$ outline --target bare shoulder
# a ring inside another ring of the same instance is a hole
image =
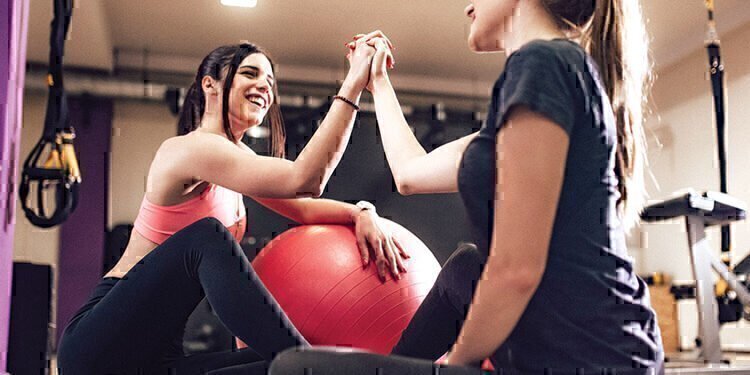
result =
[[[163,142],[157,152],[157,157],[165,161],[169,161],[173,160],[182,163],[192,163],[204,158],[210,154],[214,154],[234,148],[231,142],[224,138],[214,134],[199,132],[193,132],[186,135],[173,137],[169,138]]]
[[[219,169],[231,169],[232,164],[240,164],[247,166],[247,157],[257,155],[248,146],[243,143],[236,144],[219,135],[202,132],[193,132],[186,135],[173,137],[164,141],[158,150],[152,166],[152,171],[167,172],[171,177],[201,179],[210,174],[209,171]]]
[[[165,140],[158,149],[149,169],[147,181],[147,196],[150,202],[162,205],[171,205],[183,202],[187,193],[193,190],[197,181],[193,177],[194,173],[190,167],[190,154],[195,155],[194,149],[197,140],[190,136],[175,136]]]
[[[202,181],[212,183],[249,196],[279,197],[283,198],[294,196],[299,189],[298,178],[292,167],[292,162],[282,159],[257,155],[247,145],[232,142],[220,135],[207,133],[192,134],[168,139],[161,145],[148,176],[154,190],[159,190],[156,185],[161,183],[162,191],[168,191],[171,198],[177,191],[182,192],[196,182]],[[283,193],[279,193],[280,188]]]
[[[231,145],[231,143],[223,137],[213,134],[195,131],[186,135],[172,137],[165,140],[160,147],[159,152],[176,152],[182,150],[197,151],[210,145],[214,145],[226,143],[227,145]]]
[[[162,142],[156,153],[149,172],[150,177],[159,176],[167,176],[175,178],[188,177],[188,166],[192,165],[202,157],[202,154],[206,148],[210,148],[213,140],[209,137],[205,137],[201,134],[192,133],[187,135],[171,137]],[[183,177],[183,172],[187,172],[184,176]]]

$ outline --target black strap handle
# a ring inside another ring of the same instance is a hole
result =
[[[80,175],[73,145],[75,134],[73,127],[69,123],[68,103],[63,84],[63,62],[65,38],[69,29],[73,7],[73,0],[54,0],[54,16],[51,25],[49,67],[47,79],[49,88],[44,130],[42,136],[25,160],[19,190],[23,211],[32,224],[45,228],[57,225],[66,220],[77,204]],[[45,193],[54,189],[55,210],[48,216],[45,207]],[[36,190],[34,206],[30,204],[29,196],[33,186]],[[46,160],[42,160],[45,150],[48,150]]]

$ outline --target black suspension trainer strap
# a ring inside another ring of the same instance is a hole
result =
[[[73,7],[73,0],[54,0],[54,16],[51,27],[49,65],[47,78],[49,87],[44,129],[42,136],[25,160],[19,192],[23,209],[30,222],[39,227],[46,228],[61,224],[77,206],[78,190],[81,178],[73,143],[75,136],[74,128],[69,124],[68,102],[63,85],[63,61],[65,40],[70,24]],[[53,198],[56,204],[53,212],[49,216],[45,207],[46,197],[50,191],[54,191]],[[28,199],[32,189],[37,192]]]
[[[706,43],[709,61],[709,68],[715,114],[718,148],[718,156],[720,179],[720,191],[727,194],[727,172],[725,118],[724,87],[724,67],[721,61],[720,48],[720,41],[716,30],[716,26],[714,18],[714,0],[705,0],[706,7],[708,12],[708,25]],[[729,225],[723,225],[721,228],[721,255],[722,261],[725,265],[730,266],[731,234]]]

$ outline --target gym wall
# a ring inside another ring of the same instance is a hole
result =
[[[110,216],[108,226],[123,222],[134,222],[145,188],[145,178],[151,160],[161,142],[175,133],[175,120],[164,105],[129,101],[116,101],[114,107],[110,177]],[[59,242],[59,226],[48,229],[33,227],[21,213],[17,221],[14,245],[14,261],[24,261],[45,264],[55,265],[57,261]],[[28,155],[42,131],[47,97],[38,93],[27,93],[24,98],[24,115],[22,131],[21,155]]]
[[[51,266],[53,286],[51,292],[51,307],[50,314],[52,327],[54,327],[57,310],[57,277],[59,249],[60,227],[56,226],[48,229],[44,229],[33,226],[23,214],[20,201],[16,195],[16,207],[17,207],[13,249],[13,262],[26,262]],[[47,98],[43,95],[26,90],[24,95],[23,120],[21,131],[21,140],[20,161],[24,160],[39,139],[43,129]],[[49,334],[54,335],[55,330],[51,329]]]
[[[167,106],[159,103],[150,103],[131,101],[115,101],[113,122],[110,185],[110,217],[108,221],[108,227],[123,223],[133,223],[137,215],[146,187],[146,178],[150,164],[158,148],[164,140],[176,134],[176,118],[171,115]]]
[[[719,190],[719,180],[716,133],[714,122],[713,104],[707,70],[708,60],[705,50],[701,49],[673,65],[661,68],[654,86],[652,102],[655,112],[648,122],[649,153],[650,167],[658,186],[647,176],[647,186],[651,199],[660,200],[678,190],[690,187],[700,190]],[[750,170],[746,167],[750,156],[750,85],[750,52],[746,47],[750,44],[750,23],[722,37],[722,57],[726,70],[725,76],[728,101],[727,131],[727,176],[729,193],[750,203]],[[687,240],[683,220],[670,223],[644,224],[642,249],[630,249],[639,255],[640,273],[659,271],[670,273],[676,280],[692,280],[689,261]],[[733,225],[733,259],[738,262],[750,252],[750,223],[744,221]],[[719,230],[711,229],[708,233],[711,242],[719,255]],[[663,146],[659,148],[654,139],[655,135],[659,137]]]
[[[107,221],[108,226],[122,222],[132,223],[135,218],[145,187],[144,177],[154,153],[163,140],[175,133],[174,119],[164,105],[127,101],[120,101],[114,103],[114,111],[112,135],[112,146],[109,187],[110,215]],[[60,225],[46,230],[34,226],[19,212],[15,228],[13,261],[52,265],[53,272],[52,309],[53,325],[58,323],[53,321],[57,315],[57,304],[58,258],[60,242]],[[46,96],[40,93],[27,91],[24,98],[24,114],[21,139],[21,154],[23,159],[30,152],[42,131],[46,106]],[[57,338],[51,338],[53,342],[57,342]]]
[[[20,200],[16,196],[18,209],[15,233],[13,260],[17,262],[21,261],[35,263],[53,265],[53,269],[57,263],[59,243],[59,225],[49,229],[44,229],[33,226],[26,218],[21,210]],[[31,92],[27,90],[24,96],[23,118],[21,138],[21,148],[20,153],[22,161],[26,158],[38,140],[43,130],[47,98],[42,94]]]
[[[647,186],[651,199],[660,200],[678,190],[691,187],[697,190],[719,190],[719,178],[716,135],[712,98],[707,70],[708,58],[705,50],[701,49],[673,65],[661,68],[653,92],[654,115],[649,119],[648,128],[650,168],[658,185],[647,176]],[[722,59],[725,66],[725,86],[727,93],[727,186],[730,194],[750,203],[750,170],[746,167],[750,156],[750,88],[750,52],[746,47],[750,44],[750,23],[721,37]],[[637,270],[642,274],[660,271],[672,275],[676,282],[692,280],[684,218],[668,223],[643,224],[641,232],[631,243],[639,245],[630,247],[630,252],[638,258]],[[694,347],[694,338],[697,331],[697,311],[693,300],[684,300],[677,304],[680,348],[687,349]],[[722,347],[726,350],[749,351],[747,340],[750,335],[750,323],[743,321],[724,324],[720,332]],[[739,263],[750,251],[750,224],[745,220],[732,225],[732,260]],[[717,257],[720,252],[720,234],[717,227],[706,232]],[[654,139],[655,135],[660,138],[661,148]]]

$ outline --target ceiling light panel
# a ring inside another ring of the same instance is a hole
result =
[[[257,4],[257,0],[221,0],[221,4],[225,5],[226,6],[241,7],[250,8],[255,7]]]

